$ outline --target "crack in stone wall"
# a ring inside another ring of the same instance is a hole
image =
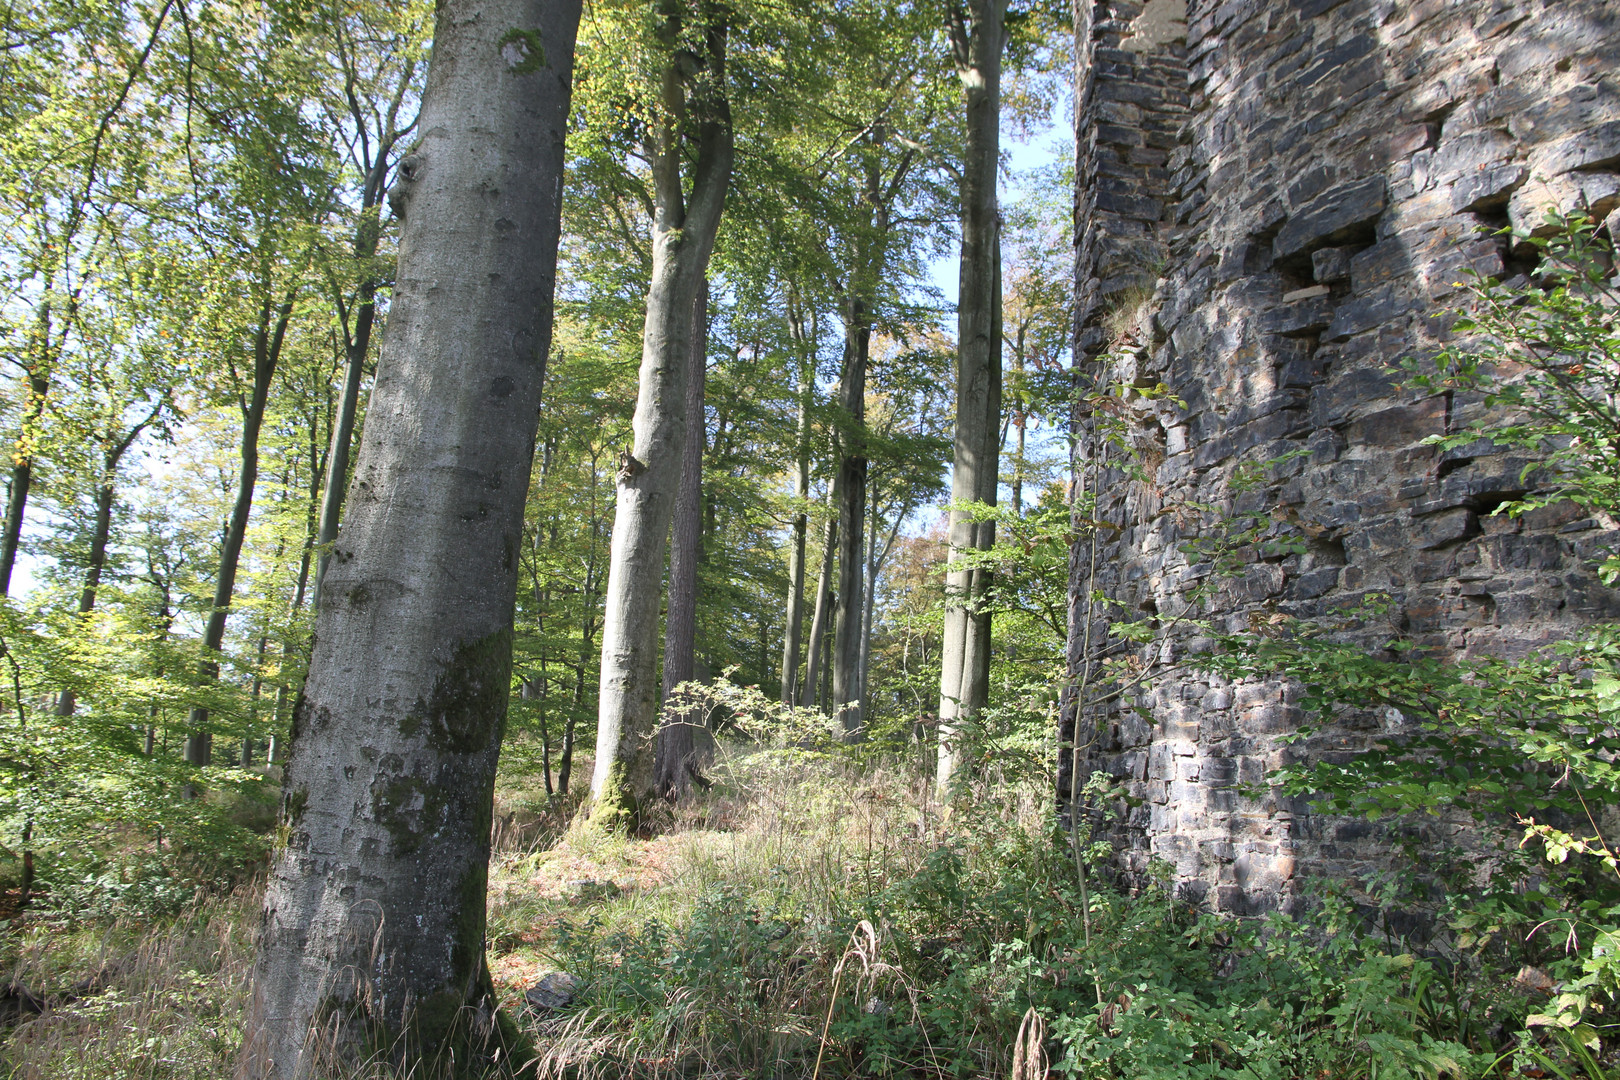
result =
[[[1183,545],[1227,526],[1198,506],[1286,513],[1305,529],[1308,551],[1256,561],[1217,589],[1216,618],[1233,631],[1275,614],[1317,619],[1346,611],[1379,592],[1395,600],[1387,623],[1360,628],[1370,644],[1395,636],[1454,655],[1519,655],[1595,619],[1620,617],[1620,599],[1590,573],[1591,557],[1615,535],[1582,508],[1561,504],[1511,519],[1489,512],[1524,490],[1523,461],[1486,443],[1442,453],[1422,440],[1467,425],[1483,406],[1469,395],[1429,396],[1401,387],[1396,362],[1432,354],[1447,338],[1464,270],[1507,279],[1526,272],[1533,253],[1489,232],[1507,225],[1538,228],[1545,207],[1583,208],[1620,234],[1620,13],[1602,0],[1191,0],[1082,0],[1077,9],[1076,359],[1086,379],[1142,391],[1131,396],[1129,440],[1148,475],[1075,464],[1096,486],[1102,530],[1096,583],[1123,611],[1170,619],[1212,571],[1183,552]],[[1301,722],[1296,689],[1279,682],[1230,683],[1184,673],[1167,675],[1116,707],[1064,710],[1063,738],[1089,744],[1081,769],[1120,776],[1140,801],[1111,832],[1127,875],[1168,861],[1185,895],[1237,913],[1297,907],[1305,877],[1362,878],[1383,866],[1388,837],[1374,824],[1321,818],[1303,801],[1242,791],[1294,756],[1351,755],[1402,719],[1373,713],[1289,746],[1284,740]],[[1091,550],[1083,538],[1071,553],[1071,677],[1082,671]],[[1235,470],[1295,452],[1257,491],[1234,492]],[[1101,445],[1092,417],[1076,415],[1081,459]],[[1186,634],[1160,646],[1170,660],[1200,646]],[[1459,823],[1424,824],[1434,842],[1456,840]],[[1109,611],[1092,610],[1093,641],[1107,641]],[[1070,768],[1062,761],[1058,791],[1067,793]]]

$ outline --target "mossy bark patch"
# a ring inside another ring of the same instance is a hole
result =
[[[546,55],[539,30],[514,28],[506,32],[499,41],[501,53],[509,71],[518,74],[525,74],[542,70],[547,67]]]
[[[510,687],[512,630],[509,626],[458,648],[434,684],[425,702],[420,702],[400,720],[400,731],[409,738],[423,731],[430,747],[460,755],[486,752],[502,737]]]
[[[414,854],[443,820],[446,794],[442,786],[408,775],[383,776],[376,777],[371,789],[371,817],[387,830],[392,840],[393,853],[397,856]]]
[[[628,780],[628,767],[621,760],[611,766],[607,779],[591,808],[584,826],[589,830],[607,833],[629,833],[640,825],[642,805]]]

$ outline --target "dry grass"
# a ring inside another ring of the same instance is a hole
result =
[[[782,1075],[815,1052],[833,991],[832,970],[848,956],[847,917],[890,882],[913,871],[949,828],[924,781],[899,770],[872,770],[792,751],[772,751],[726,761],[716,767],[717,787],[674,812],[650,840],[567,831],[575,803],[547,799],[523,779],[502,778],[488,905],[490,966],[504,1006],[536,1033],[542,1074],[684,1076]],[[22,1080],[223,1080],[233,1073],[259,910],[260,890],[246,887],[229,896],[207,898],[174,922],[157,927],[121,922],[68,929],[36,922],[16,924],[0,942],[11,981],[44,1001],[44,1013],[24,1016],[0,1045],[0,1077]],[[536,1023],[523,1006],[523,992],[567,961],[563,938],[586,925],[597,942],[642,933],[651,925],[681,929],[715,896],[731,897],[736,911],[791,911],[796,926],[794,954],[762,958],[790,973],[737,1007],[729,1029],[713,1016],[714,987],[677,988],[647,1007],[671,1018],[659,1032],[625,1022],[625,1002]],[[1032,795],[1027,805],[997,811],[1036,820],[1041,804]],[[848,982],[842,993],[876,993],[870,977]],[[881,964],[882,942],[873,942],[863,965]],[[701,1019],[695,1001],[708,994]]]
[[[257,922],[259,891],[250,887],[226,897],[208,899],[169,926],[157,929],[122,923],[69,931],[36,923],[13,937],[5,946],[12,987],[25,987],[44,1001],[46,1011],[17,1025],[0,1055],[0,1071],[14,1080],[143,1080],[227,1077],[241,1039],[240,1018],[251,960],[251,927]]]

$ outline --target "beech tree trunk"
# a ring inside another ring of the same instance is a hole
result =
[[[851,247],[843,315],[845,331],[845,364],[840,383],[841,430],[839,440],[840,534],[833,655],[831,666],[831,707],[839,712],[846,740],[859,740],[864,729],[863,629],[868,584],[866,580],[867,482],[868,468],[864,397],[869,364],[871,330],[878,283],[884,278],[888,262],[892,210],[915,158],[915,149],[900,151],[886,180],[875,151],[889,140],[886,126],[874,125],[861,139],[869,148],[863,163],[863,202],[868,214],[864,229],[856,230]]]
[[[805,560],[808,525],[807,502],[809,495],[810,467],[810,405],[814,387],[813,360],[801,360],[796,450],[795,495],[797,509],[793,519],[781,678],[781,703],[790,706],[797,704],[799,696],[798,678],[803,642]],[[794,343],[804,347],[804,330],[798,313],[790,309],[789,319]]]
[[[340,295],[335,303],[345,336],[345,370],[343,390],[332,431],[315,541],[319,552],[311,602],[318,608],[322,580],[331,558],[331,545],[337,536],[347,484],[350,458],[365,362],[375,321],[375,295],[380,282],[369,276],[359,286],[353,329]],[[380,211],[388,174],[393,165],[393,149],[403,132],[395,130],[396,98],[374,154],[367,164],[362,190],[360,219],[353,242],[354,257],[361,262],[375,258],[381,231]],[[366,119],[356,111],[355,122],[362,126]]]
[[[52,341],[51,306],[48,301],[41,305],[26,373],[28,394],[22,417],[21,430],[15,444],[5,517],[0,529],[0,596],[8,596],[12,574],[19,549],[21,532],[32,481],[32,466],[40,422],[48,397],[55,350]]]
[[[673,802],[688,792],[698,749],[697,727],[703,715],[701,710],[684,710],[671,715],[667,711],[675,687],[694,678],[696,619],[697,570],[701,552],[702,514],[702,470],[704,454],[704,397],[708,327],[708,284],[706,278],[695,296],[691,317],[691,339],[685,394],[685,427],[681,474],[675,504],[669,567],[669,584],[661,696],[666,710],[664,724],[659,728],[654,765],[654,782],[656,794]]]
[[[707,269],[729,185],[733,160],[732,132],[725,90],[726,12],[705,6],[705,52],[701,83],[691,74],[692,56],[684,51],[669,57],[661,77],[662,116],[649,137],[653,209],[651,277],[647,299],[633,444],[621,457],[602,633],[598,729],[590,821],[601,828],[625,828],[637,823],[641,806],[655,795],[651,741],[658,707],[657,644],[666,546],[683,457],[685,434],[684,404],[692,306]],[[679,40],[683,14],[679,8],[665,11],[661,39]],[[681,168],[689,150],[693,160],[689,191]],[[702,114],[689,134],[685,118],[689,108]]]
[[[822,558],[818,576],[816,600],[812,615],[805,682],[805,704],[825,709],[828,695],[823,693],[821,676],[827,665],[825,639],[832,607],[832,577],[837,558],[841,486],[839,477],[835,477],[828,493],[829,516],[825,529]]]
[[[291,296],[273,313],[268,297],[263,301],[255,337],[253,380],[247,397],[240,402],[243,419],[237,492],[221,550],[213,600],[203,639],[204,658],[199,662],[199,681],[205,685],[217,682],[220,667],[217,655],[222,647],[236,577],[251,511],[258,471],[259,441],[269,392],[285,338],[293,302]],[[209,710],[200,704],[191,708],[183,754],[189,764],[204,766],[211,762],[212,735],[208,728]]]
[[[832,682],[831,707],[839,715],[846,740],[857,740],[863,731],[860,680],[861,631],[865,591],[865,527],[867,472],[864,401],[870,341],[870,312],[863,300],[851,300],[846,316],[845,368],[839,387],[843,429],[839,443],[839,498],[838,579],[831,672]]]
[[[82,617],[93,611],[105,567],[116,491],[116,477],[122,458],[144,430],[155,421],[166,402],[160,402],[149,415],[110,443],[104,443],[101,477],[96,492],[96,513],[78,608]],[[63,690],[58,699],[56,713],[60,716],[72,716],[76,710],[76,693],[71,687]]]
[[[1001,59],[1005,41],[1005,0],[969,0],[949,10],[953,56],[963,90],[966,142],[960,180],[961,246],[958,313],[957,402],[953,446],[952,501],[995,504],[999,450],[1001,315],[999,214],[996,187],[998,163]],[[958,758],[957,734],[962,720],[976,714],[987,702],[991,619],[983,604],[989,573],[960,565],[970,552],[988,550],[995,540],[993,522],[974,522],[968,511],[953,509],[949,521],[950,569],[947,574],[939,717],[939,743],[935,785],[942,795],[949,790]]]
[[[295,714],[283,795],[285,837],[267,888],[244,1055],[248,1075],[300,1080],[325,1067],[352,1074],[353,1059],[371,1045],[427,1076],[448,1063],[477,1068],[503,1040],[484,957],[485,897],[495,771],[508,700],[518,552],[551,326],[563,151],[578,0],[444,0],[438,10],[418,148],[402,166],[396,192],[406,208],[393,304],[353,483],[348,520],[328,568],[309,671]]]

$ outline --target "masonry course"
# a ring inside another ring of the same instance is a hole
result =
[[[1212,571],[1185,548],[1226,525],[1193,506],[1287,511],[1305,529],[1307,551],[1259,561],[1220,586],[1213,616],[1230,630],[1274,614],[1311,618],[1349,609],[1372,592],[1394,599],[1387,625],[1365,627],[1369,639],[1392,634],[1451,655],[1520,655],[1596,619],[1620,617],[1620,596],[1596,582],[1588,560],[1611,534],[1585,510],[1554,506],[1513,520],[1489,511],[1525,490],[1524,461],[1485,443],[1443,453],[1423,440],[1467,425],[1483,406],[1464,394],[1434,398],[1404,387],[1396,363],[1431,355],[1447,338],[1466,271],[1507,280],[1529,269],[1532,252],[1491,233],[1508,225],[1537,231],[1547,208],[1583,209],[1620,234],[1620,9],[1601,0],[1190,0],[1081,0],[1077,5],[1076,363],[1089,380],[1140,390],[1130,405],[1128,439],[1147,477],[1089,464],[1101,442],[1093,419],[1080,413],[1077,473],[1097,488],[1101,538],[1093,576],[1090,540],[1077,541],[1071,560],[1071,676],[1084,669],[1083,641],[1107,641],[1109,610],[1171,618]],[[1080,775],[1099,769],[1123,779],[1137,802],[1111,830],[1122,872],[1142,875],[1153,858],[1169,863],[1184,895],[1236,913],[1296,907],[1310,876],[1356,880],[1379,867],[1386,840],[1377,826],[1320,818],[1304,800],[1250,793],[1267,772],[1298,755],[1351,755],[1397,720],[1371,715],[1290,746],[1284,739],[1301,723],[1297,689],[1282,683],[1227,684],[1201,674],[1171,673],[1117,707],[1064,710],[1064,737],[1089,743]],[[1257,492],[1234,493],[1234,471],[1295,452]],[[1189,633],[1153,648],[1183,651],[1201,646]],[[1105,610],[1085,602],[1093,584],[1119,605]]]

